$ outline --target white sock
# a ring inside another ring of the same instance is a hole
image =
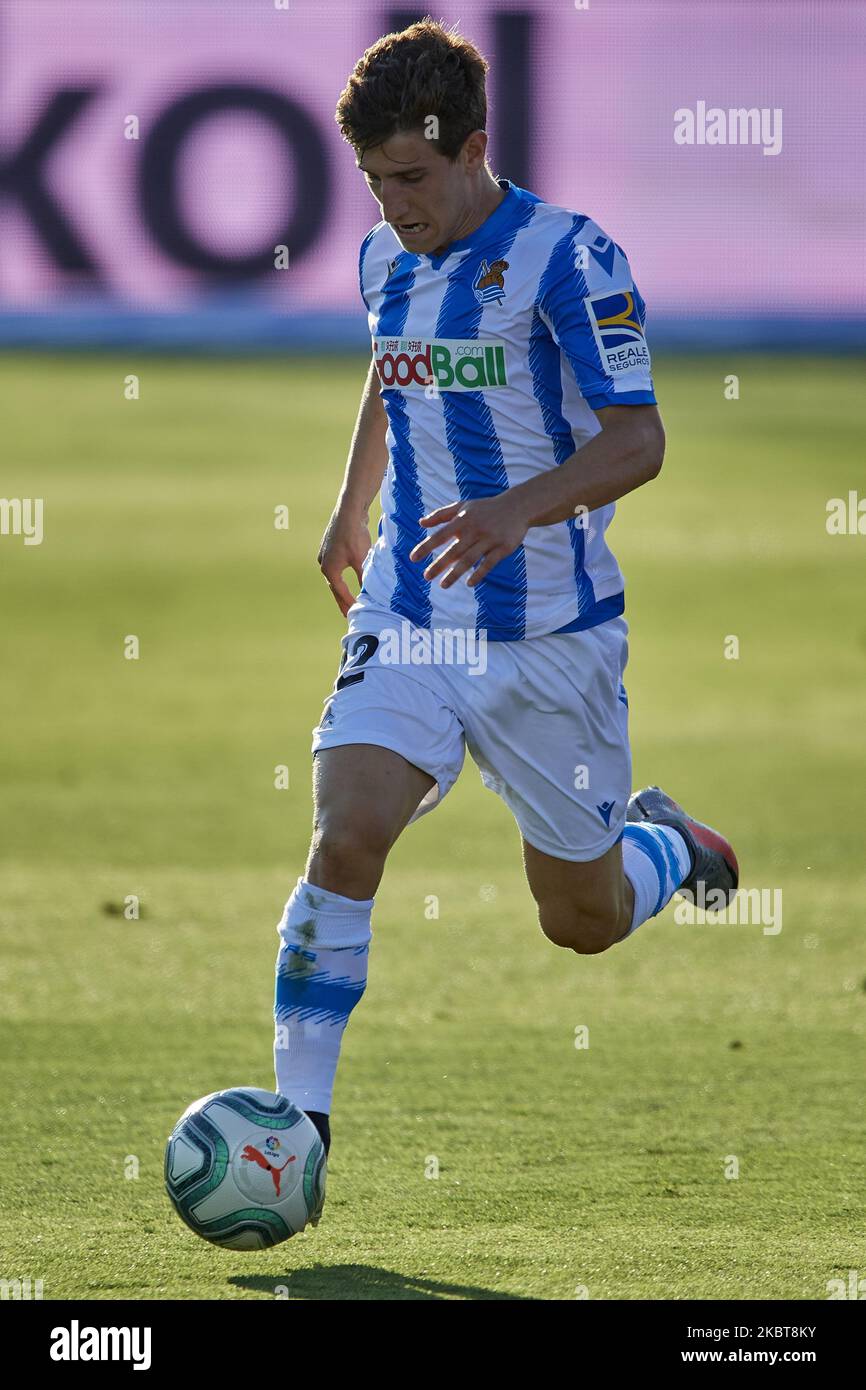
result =
[[[661,911],[688,875],[691,865],[691,855],[684,836],[673,827],[642,822],[627,824],[623,833],[622,850],[624,872],[634,890],[634,910],[631,925],[625,939],[633,933],[639,925]]]
[[[368,947],[371,936],[370,918],[374,900],[353,900],[312,885],[301,877],[289,899],[277,929],[281,939],[276,968],[274,1065],[277,1091],[305,1111],[329,1112],[342,1037],[350,1014],[366,987]]]

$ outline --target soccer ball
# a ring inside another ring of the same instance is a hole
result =
[[[324,1202],[326,1155],[319,1133],[310,1119],[285,1097],[254,1087],[217,1091],[194,1102],[179,1119],[167,1141],[165,1153],[165,1183],[168,1196],[182,1220],[201,1237],[216,1244],[238,1250],[262,1249],[275,1245],[302,1231],[309,1221],[316,1223]]]

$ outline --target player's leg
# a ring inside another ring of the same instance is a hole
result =
[[[365,988],[374,898],[389,850],[434,784],[435,779],[390,749],[365,743],[320,749],[314,757],[314,830],[306,869],[288,901],[278,928],[281,942],[276,969],[274,1057],[277,1089],[310,1115],[329,1147],[331,1098],[344,1029]]]
[[[524,865],[528,883],[538,908],[539,923],[544,934],[555,944],[582,954],[595,954],[603,951],[630,931],[636,892],[623,870],[621,843],[616,843],[599,858],[581,863],[554,857],[537,849],[524,838],[523,843]]]
[[[391,749],[370,744],[350,744],[318,750],[314,758],[313,775],[314,827],[304,878],[309,884],[352,899],[371,899],[378,888],[387,854],[435,782],[434,778]]]
[[[632,798],[627,701],[622,678],[627,659],[627,626],[620,617],[590,630],[489,647],[484,692],[466,709],[466,741],[485,781],[509,804],[523,836],[526,871],[544,933],[557,944],[586,955],[603,951],[662,909],[678,889],[690,889],[700,876],[709,886],[736,887],[735,859],[723,838],[696,822],[656,788]]]
[[[465,720],[467,744],[487,786],[499,794],[512,811],[522,835],[525,871],[538,906],[542,930],[555,943],[590,955],[604,950],[627,933],[632,921],[636,891],[623,869],[622,837],[631,782],[627,705],[621,679],[627,656],[627,625],[620,619],[604,628],[488,646],[488,669]]]
[[[365,990],[374,898],[389,850],[407,823],[440,803],[460,772],[464,755],[463,731],[435,670],[394,659],[394,613],[363,610],[343,641],[345,659],[314,736],[314,830],[304,877],[298,880],[278,927],[280,937],[275,1002],[275,1067],[278,1090],[306,1110],[329,1142],[328,1117],[342,1037],[350,1014]]]
[[[623,838],[597,860],[577,864],[542,853],[524,840],[524,860],[528,882],[538,905],[540,926],[549,939],[582,954],[596,954],[630,934],[643,922],[659,913],[677,890],[700,901],[726,903],[737,890],[739,871],[732,845],[718,832],[691,817],[658,786],[631,795]]]
[[[632,933],[641,923],[658,914],[689,876],[691,865],[690,849],[684,835],[672,826],[653,825],[637,828],[627,825],[620,840],[597,859],[580,862],[569,861],[540,851],[524,839],[524,863],[529,885],[536,901],[541,929],[553,943],[581,954],[598,954]]]

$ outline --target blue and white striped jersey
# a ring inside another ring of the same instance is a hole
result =
[[[446,591],[423,578],[424,565],[409,560],[411,549],[428,534],[417,518],[449,502],[491,496],[562,463],[601,429],[593,410],[613,404],[655,403],[644,328],[645,308],[623,251],[590,219],[544,201],[504,179],[505,198],[478,229],[437,256],[405,251],[386,221],[373,228],[361,246],[359,272],[387,419],[389,460],[381,491],[382,515],[377,538],[365,562],[359,605],[389,609],[419,626],[486,630],[488,640],[510,641],[591,627],[623,611],[623,578],[604,537],[614,505],[530,531],[521,546],[472,589],[462,580]]]

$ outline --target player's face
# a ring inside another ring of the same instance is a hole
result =
[[[433,253],[460,237],[473,220],[478,171],[483,167],[486,138],[484,132],[472,132],[454,162],[439,152],[433,141],[425,139],[423,131],[397,133],[381,145],[366,150],[358,162],[371,192],[381,208],[383,218],[391,225],[404,249],[418,253]]]

